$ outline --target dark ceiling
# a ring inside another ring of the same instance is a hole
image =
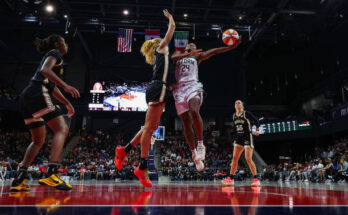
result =
[[[319,25],[321,30],[335,27],[342,22],[346,5],[345,0],[150,0],[52,0],[48,1],[42,0],[2,0],[0,4],[2,21],[3,26],[10,28],[20,21],[31,21],[37,24],[50,23],[56,27],[60,23],[64,28],[65,24],[64,14],[69,15],[70,28],[77,27],[81,30],[92,30],[99,25],[105,26],[106,32],[116,30],[120,27],[131,27],[135,29],[154,28],[165,28],[166,19],[163,18],[162,9],[167,8],[174,16],[178,29],[189,29],[191,33],[195,32],[197,37],[206,36],[208,32],[221,31],[221,29],[232,28],[247,32],[250,41],[257,41],[258,37],[274,38],[278,36],[285,39],[294,35],[311,33],[318,30]],[[48,2],[55,6],[55,11],[49,15],[44,9]],[[129,16],[122,15],[125,9],[129,11]]]

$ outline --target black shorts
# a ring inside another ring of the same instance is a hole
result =
[[[150,105],[151,104],[161,103],[165,103],[167,98],[168,98],[169,93],[165,83],[159,80],[152,80],[148,85],[146,91],[146,103]]]
[[[253,148],[254,146],[253,142],[253,138],[251,134],[250,135],[246,135],[242,137],[238,137],[234,140],[233,144],[236,145],[234,144],[242,146],[246,147],[244,146],[249,146]]]
[[[24,89],[20,97],[20,108],[26,125],[31,129],[39,127],[44,125],[44,121],[48,121],[54,118],[63,114],[63,112],[58,105],[54,104],[51,98],[50,92],[45,85],[39,84],[34,84],[30,83],[29,86]]]

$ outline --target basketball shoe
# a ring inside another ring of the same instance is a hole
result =
[[[125,151],[125,147],[116,147],[115,150],[115,156],[114,161],[116,168],[120,171],[122,168],[123,162],[127,155]]]
[[[138,166],[134,171],[134,173],[138,178],[141,184],[145,187],[151,188],[152,187],[152,183],[149,178],[149,171],[148,169],[142,170],[138,169],[140,168]]]

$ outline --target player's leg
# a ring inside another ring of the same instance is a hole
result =
[[[163,112],[165,106],[164,102],[159,104],[150,104],[146,114],[145,124],[143,130],[143,132],[141,138],[141,154],[140,165],[135,169],[134,173],[139,179],[143,186],[148,187],[152,187],[152,184],[149,178],[148,173],[147,162],[149,154],[149,150],[151,142],[151,138],[154,131],[158,128],[161,116]]]
[[[184,131],[184,135],[187,142],[192,152],[195,148],[195,142],[193,129],[192,125],[192,119],[191,115],[189,111],[187,111],[178,116],[181,119]]]
[[[49,162],[58,162],[60,158],[64,145],[64,144],[69,132],[69,129],[67,124],[63,116],[61,115],[48,120],[47,121],[47,125],[50,127],[54,134],[51,147],[51,153],[50,157]]]
[[[63,181],[58,175],[58,162],[60,158],[69,129],[65,120],[63,116],[58,113],[53,113],[46,116],[47,125],[50,127],[54,134],[51,147],[51,153],[49,161],[47,173],[45,178],[39,180],[39,184],[50,186],[60,190],[69,190],[73,187],[71,185]]]
[[[238,165],[239,159],[244,149],[245,148],[241,145],[237,145],[239,144],[234,143],[234,148],[233,155],[230,172],[228,178],[222,181],[222,184],[227,185],[234,185],[234,175],[237,169]]]
[[[184,130],[184,135],[187,142],[189,146],[192,153],[192,158],[196,166],[196,168],[198,171],[202,171],[204,168],[204,164],[201,159],[197,159],[197,151],[195,148],[195,142],[193,129],[192,125],[193,125],[190,111],[186,111],[179,116],[182,122]]]
[[[175,100],[175,104],[177,113],[182,122],[184,133],[185,138],[192,152],[195,148],[195,143],[193,127],[193,121],[189,110],[189,106],[188,103],[185,98],[185,89],[182,87],[174,90],[173,91],[173,96]]]
[[[28,168],[31,164],[39,152],[45,141],[46,133],[46,129],[44,124],[40,125],[42,126],[36,128],[30,129],[32,140],[31,144],[29,145],[27,149],[24,157],[21,163],[21,167]]]
[[[250,146],[245,146],[245,158],[248,164],[254,178],[253,179],[252,187],[253,186],[257,187],[260,186],[260,182],[258,178],[256,166],[252,159],[253,152],[254,148]]]
[[[204,160],[205,158],[206,151],[205,147],[203,143],[203,121],[200,114],[201,99],[198,95],[193,98],[189,100],[189,106],[190,112],[192,119],[193,123],[193,127],[197,138],[197,159],[200,160]]]
[[[28,147],[21,163],[19,171],[17,175],[12,183],[10,190],[13,191],[28,191],[29,187],[26,185],[27,173],[27,169],[33,161],[39,152],[41,148],[44,143],[46,135],[46,130],[43,117],[44,114],[53,110],[50,108],[54,107],[49,95],[43,91],[45,89],[42,87],[32,86],[26,88],[22,93],[19,101],[22,114],[24,118],[25,123],[28,127],[31,133],[32,142]]]
[[[18,176],[12,182],[10,190],[15,192],[18,191],[27,191],[31,189],[26,185],[27,173],[27,169],[33,161],[37,155],[41,148],[44,143],[46,134],[46,129],[42,120],[38,122],[35,122],[30,125],[29,126],[31,134],[32,140],[31,144],[29,145],[27,149],[24,157],[21,163]]]
[[[165,105],[164,102],[159,104],[153,104],[149,105],[149,108],[146,114],[145,124],[143,130],[140,141],[141,143],[141,156],[142,158],[146,158],[148,157],[152,134],[158,128],[160,121]]]
[[[115,148],[115,155],[114,162],[116,167],[119,171],[123,168],[122,167],[124,160],[132,149],[137,145],[141,142],[140,141],[143,131],[143,129],[140,129],[131,141],[125,146],[119,146]]]
[[[191,114],[193,122],[193,127],[198,141],[202,141],[203,143],[203,121],[200,114],[201,99],[194,97],[196,98],[192,98],[189,102],[189,107]]]
[[[249,146],[245,146],[245,158],[248,164],[253,176],[255,176],[257,173],[256,166],[252,159],[253,149],[253,148]]]

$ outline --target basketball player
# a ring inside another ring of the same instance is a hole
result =
[[[237,169],[239,159],[243,151],[245,150],[245,158],[248,164],[254,178],[251,187],[259,187],[260,185],[259,176],[258,176],[256,167],[252,159],[253,150],[254,150],[253,140],[250,119],[256,122],[257,129],[255,135],[259,137],[259,128],[260,124],[257,118],[250,112],[244,110],[244,103],[240,100],[235,101],[235,107],[236,111],[233,116],[234,149],[233,154],[232,162],[230,171],[230,175],[226,179],[222,181],[222,184],[227,185],[234,185],[234,175]]]
[[[45,54],[41,62],[34,75],[27,86],[21,94],[20,99],[21,110],[26,124],[30,130],[32,138],[32,142],[27,149],[23,160],[20,165],[18,176],[12,181],[10,191],[27,191],[31,189],[26,185],[27,169],[35,158],[45,141],[46,132],[45,123],[49,126],[54,133],[48,167],[48,171],[44,179],[40,179],[39,183],[61,190],[69,190],[73,187],[61,179],[58,174],[58,163],[69,129],[62,115],[63,114],[60,108],[52,102],[51,95],[65,105],[68,111],[68,117],[71,118],[74,114],[74,109],[70,102],[66,99],[57,87],[58,86],[68,93],[74,98],[80,97],[78,90],[64,82],[61,78],[63,71],[63,61],[62,56],[66,54],[68,50],[67,44],[65,42],[64,38],[58,35],[51,35],[44,39],[37,38],[35,42],[37,51]]]
[[[179,51],[174,52],[171,59],[176,62],[176,67],[175,71],[176,83],[173,92],[177,113],[181,120],[183,125],[185,138],[192,152],[192,157],[198,171],[202,171],[204,168],[204,163],[201,161],[205,159],[205,147],[203,143],[203,122],[199,111],[203,101],[203,85],[199,82],[198,75],[198,65],[202,62],[217,54],[225,52],[237,48],[241,41],[241,37],[235,44],[231,46],[211,49],[204,52],[197,50],[195,43],[189,43],[184,54]],[[197,148],[195,143],[194,132],[197,139]]]
[[[141,144],[141,154],[140,165],[135,169],[134,173],[144,187],[152,187],[152,183],[149,178],[148,173],[147,162],[152,135],[159,125],[160,119],[164,109],[168,88],[175,82],[174,71],[171,64],[171,59],[168,48],[168,44],[172,39],[175,29],[175,23],[173,17],[167,10],[163,10],[164,15],[169,21],[169,26],[166,34],[163,39],[159,38],[145,41],[141,48],[141,52],[146,59],[146,63],[153,65],[153,75],[152,80],[148,85],[146,91],[146,101],[148,105],[144,127],[138,132],[131,142],[126,145],[126,147],[117,147],[115,150],[115,165],[120,171],[124,159],[133,147],[140,142]]]

